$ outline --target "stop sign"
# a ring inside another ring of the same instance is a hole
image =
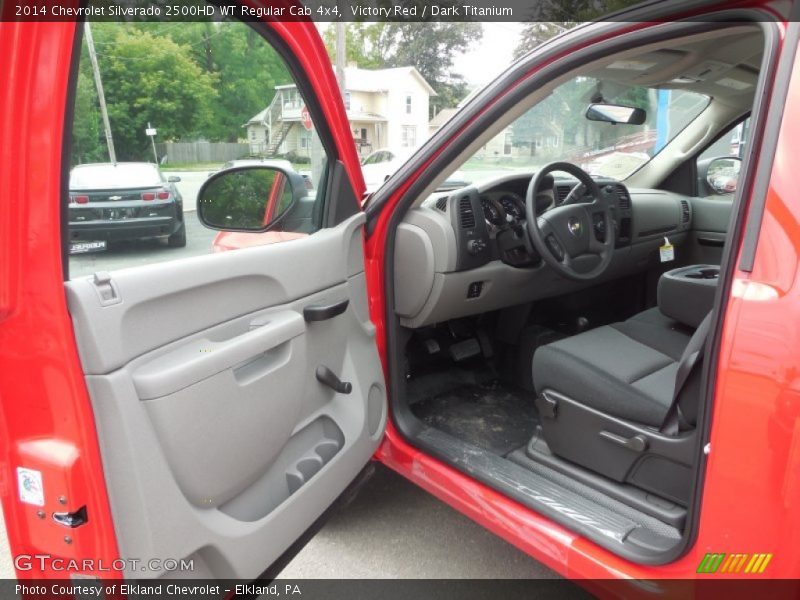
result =
[[[300,112],[302,123],[305,129],[309,131],[312,129],[312,122],[311,117],[308,110],[304,105]]]

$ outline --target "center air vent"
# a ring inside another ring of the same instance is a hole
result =
[[[470,197],[466,196],[459,199],[459,214],[460,224],[462,229],[471,229],[475,227],[476,223]]]
[[[631,210],[631,198],[629,193],[627,189],[624,185],[620,184],[616,185],[616,189],[618,197],[618,210]]]
[[[447,204],[449,199],[448,196],[444,196],[437,199],[435,205],[437,209],[443,212],[447,212]]]
[[[684,200],[680,200],[681,208],[681,222],[685,224],[690,222],[690,209],[688,201]]]
[[[563,202],[569,194],[572,188],[569,186],[556,186],[555,190],[557,203],[559,204]]]

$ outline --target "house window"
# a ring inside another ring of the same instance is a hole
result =
[[[346,110],[350,110],[351,108],[351,93],[349,92],[345,92],[344,97],[344,102]]]
[[[406,114],[411,114],[412,110],[412,97],[409,93],[409,95],[406,95],[405,102],[405,106]]]
[[[307,135],[303,135],[300,139],[300,147],[301,149],[305,149],[309,148],[309,144],[310,140],[308,136]]]
[[[512,154],[512,138],[513,136],[511,132],[506,132],[504,136],[503,154],[507,156]]]
[[[402,126],[401,133],[401,146],[406,147],[412,147],[416,146],[416,126]]]
[[[256,141],[257,137],[257,134],[255,130],[251,130],[250,133],[250,137],[252,141]]]

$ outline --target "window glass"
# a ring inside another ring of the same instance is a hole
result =
[[[410,126],[406,125],[402,126],[401,133],[401,146],[406,147],[414,147],[416,144],[416,126]]]
[[[567,161],[578,165],[594,175],[624,179],[647,162],[704,110],[710,101],[707,96],[680,90],[660,90],[653,88],[630,86],[580,76],[566,82],[512,123],[486,144],[460,167],[461,173],[470,181],[492,178],[510,171],[533,171],[553,161]],[[589,104],[600,96],[605,103],[638,107],[646,110],[646,119],[641,125],[617,124],[588,120],[585,116]]]
[[[744,156],[750,129],[750,118],[747,118],[722,135],[715,143],[710,146],[698,157],[696,165],[698,177],[698,192],[699,196],[731,201],[738,186],[739,175],[741,170],[741,160]]]
[[[733,127],[730,131],[720,137],[715,143],[710,146],[699,156],[698,161],[702,161],[719,157],[728,157],[733,156],[743,158],[750,126],[750,118],[747,119]]]
[[[82,40],[76,87],[70,154],[70,186],[67,211],[70,277],[86,276],[100,270],[110,270],[257,245],[276,243],[312,234],[316,229],[314,204],[325,201],[319,185],[328,161],[303,99],[284,61],[270,44],[244,22],[199,23],[89,22]],[[280,197],[279,212],[296,209],[298,217],[284,219],[270,231],[257,233],[220,232],[202,226],[195,209],[198,192],[207,179],[224,169],[242,167],[280,169],[290,174],[291,192]],[[107,126],[99,98],[98,83],[102,86],[107,112]],[[90,58],[90,41],[99,67],[94,71]]]
[[[108,189],[127,188],[150,187],[160,185],[163,181],[161,174],[154,164],[132,163],[78,165],[71,170],[69,184],[70,190],[78,191],[96,189]]]

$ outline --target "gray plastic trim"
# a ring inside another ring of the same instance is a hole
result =
[[[111,508],[121,557],[195,559],[196,571],[191,573],[126,573],[126,577],[165,576],[253,579],[285,552],[331,504],[370,460],[381,438],[386,421],[386,388],[375,342],[375,328],[369,320],[362,252],[364,216],[362,212],[339,225],[299,240],[111,272],[122,302],[102,307],[90,277],[65,283],[95,418]],[[348,298],[347,311],[323,322],[306,323],[302,316],[304,306],[337,302]],[[314,375],[317,365],[325,365],[354,388],[346,397],[318,383]]]

